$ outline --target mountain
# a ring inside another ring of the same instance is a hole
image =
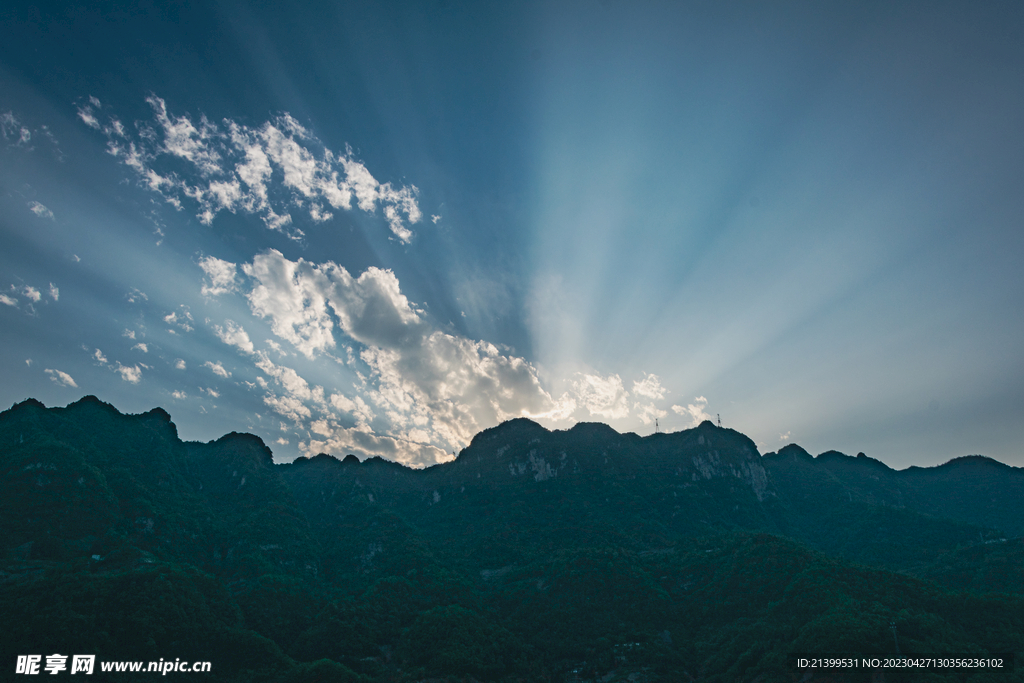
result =
[[[894,471],[876,460],[830,452],[814,457],[795,445],[762,457],[747,436],[706,422],[682,432],[641,437],[587,422],[556,432],[521,418],[481,432],[452,462],[417,471],[385,460],[323,455],[275,465],[269,448],[256,436],[233,433],[209,443],[183,442],[165,410],[127,416],[92,396],[61,409],[28,399],[0,415],[0,620],[11,627],[1,647],[7,661],[31,652],[89,652],[110,660],[210,660],[209,681],[348,680],[412,681],[444,675],[456,680],[723,680],[795,680],[789,652],[893,653],[893,622],[903,653],[1024,652],[1024,595],[1021,590],[1024,471],[976,455],[933,467]],[[871,680],[862,672],[828,680]]]

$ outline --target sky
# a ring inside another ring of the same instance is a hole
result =
[[[639,434],[687,429],[708,418],[749,435],[763,454],[796,442],[809,451],[865,452],[895,468],[935,465],[971,453],[1024,467],[1024,5],[1011,2],[758,3],[578,1],[490,3],[434,0],[380,3],[3,3],[0,19],[0,406],[32,398],[60,407],[91,393],[127,413],[166,408],[184,440],[210,440],[235,430],[258,434],[281,462],[322,452],[385,457],[417,468],[450,460],[482,429],[525,415],[554,430],[593,420]]]

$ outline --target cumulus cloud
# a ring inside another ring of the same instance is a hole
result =
[[[336,393],[326,403],[321,387],[310,387],[293,370],[274,364],[264,352],[258,352],[257,366],[287,391],[282,395],[272,394],[265,400],[277,413],[296,421],[311,417],[299,408],[311,406],[321,413],[332,408],[355,417],[358,427],[374,420],[373,404],[390,427],[389,441],[374,441],[361,434],[358,439],[365,449],[375,444],[387,452],[409,458],[447,452],[440,447],[460,448],[481,428],[521,415],[567,417],[575,405],[567,395],[555,401],[542,387],[535,368],[523,359],[506,354],[490,343],[463,338],[437,329],[404,295],[393,272],[372,267],[356,277],[334,263],[315,264],[301,259],[292,262],[273,249],[241,266],[252,287],[245,293],[255,314],[269,320],[273,332],[310,359],[336,348],[335,333],[343,334],[363,348],[349,363],[358,361],[366,383],[358,400]],[[355,444],[357,439],[340,428],[331,431],[338,444]],[[422,449],[427,443],[437,450]]]
[[[173,311],[169,314],[164,316],[164,322],[185,332],[192,332],[194,320],[187,305],[180,305],[177,311]]]
[[[183,400],[187,398],[187,394],[184,392],[179,390],[172,392],[172,397],[178,400]]]
[[[214,326],[213,328],[218,338],[226,344],[237,347],[238,349],[247,354],[254,354],[254,346],[247,333],[242,327],[231,320],[226,320],[223,329],[219,326]]]
[[[134,287],[126,296],[127,300],[131,303],[135,303],[141,301],[148,301],[148,297],[145,293],[141,291]]]
[[[696,426],[705,420],[709,421],[713,421],[712,416],[706,412],[707,400],[704,396],[699,396],[694,399],[694,402],[685,406],[674,405],[670,408],[677,414],[691,418],[690,427]]]
[[[336,210],[349,211],[356,205],[360,210],[373,213],[379,207],[395,238],[406,244],[413,236],[408,226],[421,220],[416,187],[380,183],[347,147],[344,154],[335,154],[287,113],[253,128],[228,119],[216,124],[201,114],[197,120],[188,114],[176,115],[169,112],[165,100],[152,95],[146,99],[153,111],[153,121],[136,123],[137,134],[130,133],[120,121],[111,117],[105,125],[99,121],[99,103],[91,101],[78,108],[79,118],[90,127],[102,131],[108,140],[108,152],[134,171],[143,187],[160,195],[177,210],[190,203],[201,223],[210,224],[220,211],[258,215],[269,229],[280,231],[298,240],[304,233],[294,222],[292,212],[304,212],[314,224],[329,221]]]
[[[217,296],[234,290],[236,286],[236,264],[213,257],[203,257],[198,262],[207,277],[207,281],[202,285],[201,292],[204,296]]]
[[[36,201],[31,201],[28,205],[30,210],[37,216],[42,218],[53,219],[54,217],[52,211],[42,204]]]
[[[50,377],[52,381],[59,385],[74,388],[78,386],[71,376],[67,373],[59,370],[49,369],[44,370]]]
[[[221,363],[214,363],[210,361],[204,362],[204,367],[208,368],[216,375],[223,378],[230,378],[231,373],[225,369]]]
[[[49,295],[55,302],[59,300],[59,290],[53,283],[49,283]]]
[[[101,364],[107,364],[108,362],[106,356],[102,353],[100,349],[96,348],[93,356],[96,361]]]
[[[0,302],[8,306],[17,307],[17,300],[5,294],[0,294]]]
[[[621,378],[617,374],[604,377],[597,375],[578,373],[575,379],[570,382],[576,398],[577,403],[592,415],[609,419],[618,419],[626,417],[629,413],[628,392],[624,389]]]
[[[41,292],[37,289],[33,287],[29,286],[23,286],[20,291],[23,296],[28,299],[34,303],[38,303],[42,297]]]
[[[657,375],[644,373],[645,376],[643,380],[633,381],[633,393],[635,396],[658,400],[662,399],[666,395],[667,390],[661,386],[660,380]]]
[[[134,384],[136,384],[141,380],[142,372],[139,365],[131,366],[125,366],[118,362],[116,362],[115,371],[119,373],[124,381]]]
[[[175,368],[179,370],[185,370],[186,368],[186,362],[182,359],[177,359],[175,363]]]
[[[645,404],[635,403],[634,408],[636,416],[640,419],[643,424],[648,425],[652,424],[656,420],[666,416],[667,412],[658,408],[652,403]]]
[[[337,455],[346,454],[353,454],[362,459],[376,455],[413,467],[423,467],[452,460],[452,456],[446,451],[431,445],[384,435],[377,435],[367,430],[334,426],[323,429],[329,435],[324,439],[311,439],[307,442],[299,442],[300,450],[309,455],[325,452]]]
[[[144,353],[148,353],[148,344],[139,342],[132,347],[133,350],[139,350]]]

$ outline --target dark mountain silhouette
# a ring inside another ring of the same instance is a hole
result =
[[[481,432],[452,462],[417,471],[385,460],[321,455],[278,466],[259,437],[233,433],[209,443],[182,442],[165,410],[127,416],[92,396],[61,409],[28,400],[0,414],[0,621],[10,626],[1,649],[8,662],[25,653],[94,653],[102,660],[210,659],[214,668],[202,680],[420,680],[438,676],[469,680],[797,680],[800,676],[787,657],[792,652],[894,653],[893,622],[904,653],[1024,652],[1024,550],[1024,471],[976,455],[937,466],[896,471],[871,458],[830,452],[814,457],[795,444],[762,457],[747,436],[706,422],[683,432],[640,437],[588,422],[557,432],[520,418]],[[962,673],[930,672],[931,680],[964,680]],[[863,670],[827,680],[873,680]],[[886,680],[925,680],[888,672]]]

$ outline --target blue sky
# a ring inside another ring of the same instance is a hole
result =
[[[382,456],[418,467],[449,459],[480,430],[525,414],[554,429],[600,420],[623,432],[677,431],[716,414],[769,452],[795,441],[811,451],[863,451],[899,469],[976,453],[1024,466],[1024,28],[1020,3],[777,3],[570,2],[491,4],[442,0],[424,3],[304,4],[303,8],[216,3],[4,5],[0,22],[0,404],[32,397],[60,406],[92,393],[130,413],[164,406],[186,439],[207,440],[233,430],[257,433],[283,461],[318,452]]]

